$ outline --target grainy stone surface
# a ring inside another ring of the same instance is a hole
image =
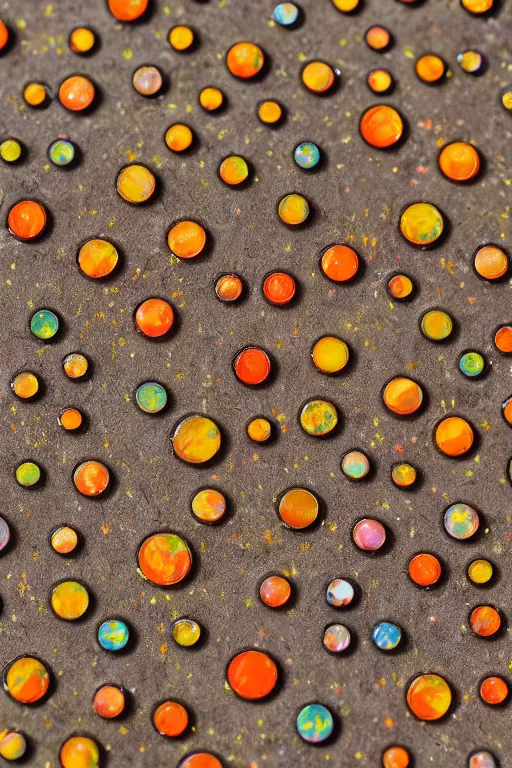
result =
[[[187,750],[212,749],[234,767],[378,766],[383,748],[394,741],[411,746],[417,768],[464,768],[471,748],[490,747],[505,768],[511,764],[510,710],[487,710],[477,697],[478,681],[488,672],[507,674],[512,657],[508,632],[493,643],[474,637],[468,627],[468,609],[487,600],[510,614],[511,487],[504,480],[512,433],[500,416],[500,404],[512,391],[510,362],[491,344],[494,326],[512,320],[509,284],[485,285],[472,272],[471,254],[483,241],[510,242],[511,117],[499,106],[499,92],[512,78],[510,3],[489,21],[470,17],[455,0],[430,0],[416,9],[392,0],[368,0],[361,15],[343,16],[326,0],[302,0],[306,24],[292,32],[268,25],[273,3],[230,0],[205,4],[161,0],[146,24],[118,26],[101,2],[1,0],[0,15],[16,29],[17,47],[0,61],[0,133],[19,137],[30,150],[25,165],[0,168],[1,219],[15,200],[31,195],[46,203],[54,218],[50,235],[38,244],[17,243],[1,226],[0,241],[2,417],[1,510],[16,533],[15,546],[0,558],[0,662],[33,652],[51,665],[57,688],[47,703],[37,708],[19,707],[0,694],[0,725],[23,730],[33,743],[28,765],[56,768],[60,743],[73,732],[92,734],[107,750],[109,766],[175,766]],[[181,533],[194,550],[198,570],[184,587],[165,592],[141,580],[136,571],[136,547],[147,534],[164,527]],[[401,150],[387,154],[371,150],[358,136],[359,112],[379,100],[365,86],[365,73],[384,63],[399,81],[389,101],[407,116],[411,134]],[[225,664],[236,651],[250,645],[269,650],[282,663],[284,688],[271,702],[252,705],[238,700],[224,686]],[[168,437],[177,418],[192,411],[206,412],[225,428],[229,447],[216,467],[201,471],[172,457]],[[101,91],[101,104],[90,116],[70,115],[55,99],[44,112],[22,107],[21,88],[29,80],[43,80],[55,94],[61,80],[75,71],[91,75]],[[417,251],[403,241],[396,228],[401,207],[420,198],[436,203],[449,217],[452,233],[441,249]],[[440,724],[419,724],[407,712],[404,686],[419,672],[444,674],[457,693],[453,712]],[[292,484],[312,488],[325,502],[325,525],[299,535],[280,528],[274,506],[278,495]],[[486,156],[486,173],[477,184],[459,188],[439,176],[436,159],[441,141],[471,138]],[[417,420],[396,420],[383,410],[379,392],[388,377],[410,371],[428,389],[430,405]],[[481,436],[476,453],[453,463],[435,451],[431,431],[439,418],[454,411],[470,418]],[[113,239],[123,251],[123,271],[108,283],[87,281],[75,264],[78,243],[98,235]],[[342,717],[341,733],[336,743],[317,750],[299,741],[293,724],[298,707],[317,699]],[[180,318],[178,333],[159,345],[134,332],[133,308],[153,294],[170,297]],[[154,169],[163,187],[159,199],[148,207],[132,208],[115,193],[116,172],[134,157]],[[69,625],[54,618],[47,601],[52,584],[65,577],[83,580],[95,595],[95,606],[84,622]],[[214,246],[205,260],[171,264],[165,237],[170,224],[185,216],[205,224]],[[247,390],[233,378],[230,359],[246,344],[260,344],[274,355],[279,373],[269,389]],[[257,84],[231,78],[221,58],[230,45],[244,38],[260,43],[271,57],[271,73]],[[337,287],[319,273],[320,249],[336,241],[351,242],[365,262],[364,274],[357,284]],[[333,440],[309,439],[296,423],[300,403],[314,395],[332,399],[342,412],[342,429]],[[85,456],[104,460],[116,474],[116,489],[105,502],[79,498],[70,482],[73,466]],[[323,333],[336,333],[349,342],[355,362],[348,374],[333,379],[316,373],[309,358],[312,342]],[[176,696],[196,713],[196,732],[176,743],[159,737],[149,721],[154,704]],[[485,532],[477,543],[461,544],[444,535],[441,516],[448,503],[461,500],[478,507],[485,517]],[[221,527],[203,527],[190,515],[191,494],[211,482],[231,496],[231,516]],[[393,549],[383,557],[368,558],[351,546],[351,526],[362,516],[377,516],[393,531]],[[300,62],[315,56],[336,64],[342,72],[340,90],[330,98],[316,98],[299,85]],[[292,613],[272,612],[258,602],[257,586],[266,572],[283,570],[293,578],[299,596]],[[446,562],[449,579],[431,594],[416,590],[405,575],[409,557],[421,550],[434,551]],[[96,624],[108,616],[124,616],[137,631],[134,652],[118,657],[102,652],[95,640]],[[122,685],[133,694],[133,712],[121,723],[102,721],[92,711],[93,692],[106,681]],[[269,307],[260,293],[263,276],[275,267],[290,270],[301,284],[301,300],[289,309]],[[448,309],[457,321],[457,338],[440,347],[420,335],[418,316],[433,305]],[[311,226],[298,232],[280,225],[275,204],[290,190],[304,193],[316,211]],[[172,408],[161,418],[144,415],[132,402],[135,386],[151,377],[167,384]],[[252,161],[257,177],[247,190],[228,189],[216,178],[220,158],[236,151]],[[169,78],[169,92],[157,100],[143,100],[130,86],[133,69],[144,63],[157,64]],[[443,54],[454,75],[438,89],[421,84],[413,74],[414,57],[429,49]],[[363,591],[359,606],[342,614],[327,605],[323,590],[335,575],[355,578]],[[56,309],[66,322],[59,342],[45,346],[29,334],[28,317],[39,307]],[[383,656],[370,642],[371,627],[381,618],[399,622],[408,635],[404,653]],[[359,638],[357,651],[346,659],[327,655],[320,642],[325,625],[343,620]],[[364,486],[348,482],[338,469],[342,453],[354,446],[367,451],[377,472]],[[188,614],[207,628],[207,643],[197,652],[178,648],[171,639],[171,620]],[[67,134],[83,151],[83,164],[68,173],[47,165],[46,148],[60,134]],[[250,289],[247,301],[233,308],[215,300],[214,278],[227,269],[242,273]],[[15,401],[8,388],[12,373],[27,366],[45,381],[46,395],[33,405]],[[48,534],[63,522],[76,526],[86,538],[81,556],[66,561],[49,549]],[[200,140],[197,150],[183,158],[169,152],[163,141],[164,130],[177,119],[190,123]],[[257,448],[245,438],[245,422],[259,412],[279,419],[280,437],[272,447]],[[413,303],[390,305],[384,278],[399,267],[415,278],[421,291]],[[91,24],[101,36],[101,51],[83,60],[67,50],[67,35],[76,24]],[[464,567],[476,555],[488,556],[502,576],[492,589],[480,592],[467,583]],[[467,381],[456,368],[458,353],[471,346],[485,352],[493,369],[484,381]],[[403,493],[390,484],[390,467],[401,456],[421,468],[425,482],[417,493]],[[321,145],[327,159],[322,171],[307,176],[292,163],[293,146],[307,138]],[[176,55],[165,40],[168,29],[179,21],[191,23],[200,33],[200,48],[191,55]],[[60,366],[64,354],[80,349],[95,363],[93,379],[83,385],[67,381]],[[14,481],[14,466],[29,457],[44,465],[49,479],[40,491],[21,490]],[[254,115],[258,101],[275,96],[288,107],[288,121],[276,132],[262,126]],[[390,53],[380,57],[360,41],[366,27],[385,22],[397,39]],[[490,70],[481,78],[468,77],[458,67],[455,54],[473,45],[488,56]],[[217,117],[197,107],[198,89],[212,83],[224,89],[230,108]],[[65,434],[56,419],[66,404],[84,409],[91,423],[83,436]]]

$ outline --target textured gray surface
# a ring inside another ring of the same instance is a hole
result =
[[[512,655],[508,633],[494,643],[476,639],[467,627],[468,608],[486,599],[510,613],[511,489],[503,479],[512,436],[499,407],[512,390],[510,363],[491,345],[494,326],[510,320],[510,285],[488,286],[472,273],[470,254],[484,241],[509,242],[511,124],[497,97],[512,76],[510,7],[489,21],[469,17],[454,0],[430,0],[417,9],[389,0],[369,0],[362,15],[344,17],[326,0],[303,0],[306,24],[293,33],[267,24],[273,3],[229,0],[208,4],[160,2],[148,24],[117,27],[101,0],[85,3],[55,0],[50,14],[44,1],[2,0],[0,16],[18,27],[18,46],[1,61],[0,133],[20,137],[30,149],[26,165],[1,168],[2,220],[13,201],[32,194],[46,203],[55,218],[51,237],[36,245],[19,243],[0,230],[2,418],[1,511],[17,531],[16,546],[0,559],[0,662],[30,651],[49,662],[57,681],[56,692],[43,707],[28,710],[0,695],[0,726],[22,729],[34,743],[30,766],[56,768],[59,744],[72,732],[92,733],[107,749],[112,768],[130,765],[174,766],[189,749],[210,748],[235,767],[378,766],[382,749],[393,740],[411,746],[418,768],[465,766],[469,749],[485,745],[499,755],[503,768],[512,765],[509,709],[489,711],[477,698],[478,680],[489,671],[506,674]],[[164,527],[181,532],[193,546],[199,566],[195,578],[182,589],[164,592],[140,580],[136,572],[135,548],[145,535]],[[390,101],[410,120],[410,138],[398,152],[384,155],[367,147],[358,136],[358,114],[376,100],[365,85],[365,72],[385,62],[399,84]],[[241,647],[267,648],[283,663],[284,689],[272,702],[250,705],[223,689],[225,662]],[[187,466],[170,455],[168,436],[175,421],[189,411],[204,411],[222,423],[231,440],[221,465],[206,471]],[[44,79],[55,92],[62,78],[75,72],[89,73],[102,89],[102,104],[89,118],[69,114],[55,101],[42,113],[22,108],[21,87],[29,79]],[[325,654],[320,643],[323,627],[341,616],[324,602],[325,582],[340,574],[356,579],[363,592],[361,604],[343,617],[360,638],[357,652],[344,660]],[[454,231],[441,249],[417,252],[402,241],[396,227],[402,205],[418,199],[430,200],[446,211]],[[441,724],[419,724],[408,714],[404,698],[406,681],[426,670],[444,674],[458,693],[454,712]],[[325,500],[327,524],[312,533],[295,534],[279,528],[273,500],[290,484],[311,487]],[[436,162],[439,140],[473,139],[487,158],[487,173],[476,185],[459,189],[440,177]],[[408,371],[408,363],[430,394],[429,409],[416,421],[397,421],[383,411],[379,390],[390,376]],[[111,237],[125,253],[124,269],[114,282],[104,284],[85,281],[75,265],[77,243],[94,236]],[[456,463],[440,456],[432,444],[432,425],[451,410],[470,417],[482,437],[477,455]],[[135,210],[117,196],[113,180],[130,153],[156,169],[164,190],[156,205]],[[170,296],[181,318],[179,333],[163,344],[153,344],[133,331],[134,306],[153,294]],[[341,738],[333,745],[315,750],[300,742],[293,725],[298,706],[319,699],[342,716]],[[85,622],[70,626],[55,619],[47,605],[50,585],[66,576],[84,580],[96,596],[96,609]],[[165,238],[170,223],[183,216],[204,222],[215,241],[206,261],[171,264]],[[250,391],[233,380],[231,356],[246,344],[261,344],[276,356],[280,374],[269,389]],[[318,254],[330,242],[351,240],[366,263],[363,281],[338,288],[319,275]],[[344,427],[332,442],[307,438],[296,424],[299,405],[313,394],[329,397],[341,407]],[[260,43],[273,59],[270,75],[260,83],[240,83],[227,73],[221,57],[232,43],[247,38]],[[315,372],[308,357],[312,342],[323,333],[339,333],[356,352],[356,363],[345,377],[329,379]],[[78,498],[71,484],[71,470],[79,459],[92,456],[107,462],[119,479],[115,493],[104,502]],[[182,699],[197,713],[196,732],[177,744],[160,738],[150,725],[152,707],[166,696]],[[484,514],[488,529],[480,542],[465,546],[445,537],[441,514],[449,501],[472,502]],[[212,481],[233,498],[232,516],[221,528],[202,527],[191,517],[189,499],[194,490]],[[396,538],[390,554],[372,560],[354,549],[349,536],[354,521],[365,514],[385,520]],[[442,588],[427,595],[412,587],[405,574],[409,557],[423,548],[436,552],[449,564],[449,578]],[[272,612],[257,602],[256,589],[262,574],[284,568],[292,574],[299,596],[292,613]],[[340,91],[330,99],[317,99],[299,86],[300,61],[316,56],[337,64],[343,73]],[[94,640],[98,620],[121,614],[137,628],[135,652],[118,658],[102,653]],[[302,301],[287,311],[267,306],[259,290],[263,275],[275,267],[287,268],[302,282]],[[91,710],[92,694],[104,682],[117,682],[133,692],[133,714],[123,723],[101,721]],[[436,305],[450,310],[460,325],[459,338],[445,346],[429,344],[416,326],[422,310]],[[278,199],[292,189],[306,194],[317,214],[311,227],[296,233],[281,225],[274,210]],[[173,406],[163,418],[148,418],[130,401],[136,384],[153,377],[169,385]],[[170,77],[170,91],[159,101],[145,101],[131,89],[130,75],[138,64],[157,63]],[[252,160],[258,180],[238,193],[220,184],[215,172],[220,158],[235,151]],[[68,326],[62,341],[46,347],[30,336],[27,324],[32,310],[42,306],[58,309]],[[369,640],[372,625],[381,618],[397,619],[410,637],[405,653],[391,657],[378,653]],[[170,636],[170,620],[181,613],[195,617],[208,630],[208,643],[196,653],[176,648]],[[454,76],[439,89],[418,82],[411,57],[430,49],[444,55]],[[353,446],[368,450],[377,470],[374,481],[362,486],[346,482],[339,470],[340,455]],[[47,534],[62,521],[75,525],[86,535],[84,552],[71,562],[60,558],[48,547]],[[23,366],[39,372],[48,387],[44,399],[34,404],[15,402],[9,391],[10,374]],[[388,480],[398,444],[425,475],[423,487],[415,494],[400,493]],[[250,298],[236,308],[219,304],[212,289],[216,274],[236,269],[250,285]],[[83,164],[69,174],[47,166],[46,147],[63,132],[83,150]],[[243,432],[249,416],[260,413],[278,416],[283,431],[272,448],[254,449]],[[166,127],[178,119],[191,123],[200,139],[199,150],[183,159],[169,153],[162,139]],[[420,295],[412,304],[389,306],[384,277],[399,266],[418,280]],[[490,557],[501,568],[501,581],[486,593],[466,582],[465,565],[477,553]],[[80,22],[94,26],[103,43],[98,55],[81,61],[66,49],[67,33]],[[290,152],[305,137],[319,142],[328,159],[324,171],[308,176],[295,168]],[[455,368],[458,352],[473,345],[488,355],[493,370],[483,382],[466,381]],[[201,47],[190,57],[172,53],[165,33],[179,18],[200,31]],[[49,480],[41,491],[21,491],[12,477],[17,462],[31,456],[46,468]],[[70,384],[61,373],[60,358],[78,348],[94,361],[94,376],[87,384]],[[261,126],[254,114],[258,101],[272,95],[288,106],[289,118],[278,132]],[[384,58],[366,48],[359,38],[372,22],[385,23],[395,34],[396,46]],[[84,436],[65,435],[56,423],[59,410],[69,403],[85,408],[92,423]],[[490,70],[480,79],[467,76],[456,65],[456,52],[473,45],[488,55]],[[221,116],[209,116],[197,107],[198,90],[215,83],[229,96],[229,109]]]

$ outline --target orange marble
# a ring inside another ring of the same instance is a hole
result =
[[[234,657],[228,666],[227,675],[228,684],[235,693],[242,698],[250,700],[259,700],[270,694],[276,687],[278,680],[278,672],[276,664],[270,656],[261,651],[251,650],[240,653]]]
[[[483,680],[480,686],[479,692],[482,699],[485,703],[496,706],[505,702],[509,695],[509,685],[504,679],[498,676],[489,676]]]
[[[406,377],[396,377],[387,383],[383,392],[383,401],[387,408],[394,413],[401,416],[405,416],[410,415],[418,411],[422,404],[423,400],[423,391],[419,384],[412,380]]]
[[[140,18],[145,12],[148,6],[149,0],[108,0],[108,6],[111,13],[117,20],[125,22],[133,22]]]
[[[183,734],[189,725],[189,717],[187,711],[183,705],[175,701],[168,700],[160,704],[153,713],[153,724],[157,731],[163,736],[174,738]]]
[[[95,88],[93,83],[86,77],[79,75],[74,75],[64,80],[61,85],[58,93],[61,104],[68,109],[74,112],[83,111],[91,106],[95,97]]]
[[[435,433],[435,441],[439,449],[446,455],[451,457],[455,457],[463,455],[471,449],[474,441],[474,435],[472,427],[465,419],[455,416],[445,418],[437,425]]]
[[[471,627],[474,633],[481,637],[489,637],[497,633],[500,629],[502,623],[500,614],[496,609],[488,605],[483,605],[475,608],[470,615],[470,621]]]
[[[265,58],[262,49],[257,45],[251,42],[239,42],[231,47],[228,52],[226,58],[227,67],[231,74],[239,78],[248,79],[252,78],[258,75],[264,65]]]
[[[47,216],[44,206],[34,200],[27,199],[17,202],[9,211],[7,221],[9,230],[13,235],[21,240],[28,241],[33,240],[42,235],[45,229],[47,221]]]
[[[264,604],[272,608],[279,608],[283,606],[289,601],[291,594],[291,586],[288,580],[282,576],[274,575],[266,578],[261,584],[259,590],[260,597]]]
[[[466,142],[456,141],[448,144],[442,149],[438,160],[440,169],[445,176],[450,179],[457,182],[465,182],[474,178],[478,173],[480,169],[480,157],[476,148],[472,145]]]
[[[495,334],[494,341],[496,348],[501,352],[507,354],[512,354],[512,325],[503,325],[497,330]]]
[[[438,56],[434,54],[425,54],[416,61],[415,69],[418,76],[423,82],[430,84],[435,83],[442,79],[445,73],[446,68],[443,60]]]
[[[99,496],[107,490],[110,482],[110,474],[108,468],[100,462],[95,460],[88,460],[78,465],[74,472],[73,477],[75,486],[80,493],[86,496],[91,497]]]
[[[126,703],[126,698],[123,690],[117,686],[109,685],[104,685],[96,691],[93,701],[93,706],[96,713],[104,719],[112,719],[120,716],[125,709]]]
[[[370,145],[376,148],[383,149],[390,147],[399,142],[403,135],[404,127],[403,121],[397,110],[392,106],[385,104],[380,104],[369,108],[363,114],[360,121],[360,132],[363,139]]]
[[[424,674],[416,678],[411,684],[407,692],[407,703],[413,714],[421,720],[428,721],[434,721],[443,717],[448,711],[450,707],[452,699],[452,695],[451,690],[448,684],[440,675],[434,674]]]
[[[135,315],[135,321],[138,329],[146,336],[153,338],[158,338],[163,336],[169,332],[173,325],[174,321],[174,312],[170,304],[162,298],[150,298],[143,302],[137,309]]]
[[[175,256],[181,259],[190,259],[199,256],[204,250],[206,243],[206,232],[202,226],[194,221],[185,220],[178,223],[172,227],[168,234],[168,244],[169,248]]]
[[[303,488],[292,488],[284,493],[279,504],[279,517],[290,528],[299,530],[308,527],[316,522],[320,511],[318,501],[314,494]]]
[[[424,587],[428,587],[432,586],[438,582],[442,574],[442,567],[438,558],[431,554],[427,553],[421,553],[416,555],[410,560],[408,568],[409,575],[412,581],[419,586]]]
[[[323,251],[321,259],[321,268],[326,277],[335,282],[346,282],[354,278],[358,271],[359,267],[359,259],[357,254],[350,246],[343,244],[336,244],[329,247]]]

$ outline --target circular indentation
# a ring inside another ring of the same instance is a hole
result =
[[[348,479],[355,481],[360,481],[367,477],[370,473],[371,467],[369,459],[364,452],[357,450],[350,450],[342,456],[341,465],[341,470]]]
[[[83,244],[79,249],[77,259],[78,265],[82,272],[88,277],[94,279],[99,279],[104,278],[112,274],[118,264],[119,258],[119,254],[115,246],[107,240],[99,239],[92,239]]]
[[[16,163],[21,159],[23,152],[23,146],[17,139],[11,138],[3,140],[0,144],[0,158],[7,163]]]
[[[425,674],[419,676],[413,680],[408,689],[407,694],[407,703],[413,714],[421,720],[428,721],[434,721],[443,717],[448,711],[450,707],[452,699],[452,695],[450,687],[444,678],[436,674]]]
[[[219,176],[224,183],[229,186],[236,186],[245,182],[249,176],[249,167],[247,161],[241,156],[233,155],[224,159],[219,166]]]
[[[415,485],[418,479],[418,471],[414,466],[406,462],[402,462],[394,465],[392,468],[391,475],[392,482],[399,488],[409,488]]]
[[[192,499],[191,507],[194,515],[200,522],[207,523],[216,523],[223,519],[226,514],[227,508],[226,496],[216,489],[206,488],[197,492]]]
[[[376,69],[369,72],[367,76],[367,83],[369,87],[374,93],[385,94],[391,91],[394,85],[393,75],[387,69]]]
[[[370,107],[364,111],[361,117],[359,127],[360,133],[365,142],[371,146],[380,149],[385,149],[397,144],[402,139],[404,131],[404,123],[400,114],[394,107],[384,104],[380,104]]]
[[[54,551],[59,554],[65,556],[75,551],[79,543],[78,532],[69,526],[63,525],[55,529],[51,534],[50,539],[50,543]]]
[[[186,52],[195,44],[195,38],[194,31],[189,26],[181,25],[177,25],[170,30],[168,34],[168,42],[175,51],[180,52]]]
[[[11,381],[11,389],[17,397],[24,400],[28,400],[36,397],[40,389],[40,383],[37,375],[30,371],[21,371],[14,376]]]
[[[387,652],[395,650],[399,645],[402,639],[402,631],[398,624],[386,621],[382,621],[377,623],[373,628],[372,633],[372,640],[378,649]]]
[[[80,428],[83,424],[83,414],[76,408],[71,407],[63,410],[59,415],[58,422],[61,427],[67,431],[74,431]]]
[[[253,441],[257,443],[266,443],[272,436],[272,425],[270,421],[263,417],[256,417],[249,422],[247,426],[247,436]]]
[[[295,3],[289,2],[286,2],[277,4],[275,7],[272,14],[272,19],[277,23],[284,27],[293,26],[298,21],[300,12],[298,7]]]
[[[317,59],[306,64],[302,71],[301,79],[304,86],[311,92],[315,94],[324,94],[330,91],[334,86],[336,78],[336,73],[332,66],[325,62]]]
[[[172,624],[172,633],[173,639],[179,646],[186,647],[191,647],[198,643],[201,636],[201,627],[197,621],[187,618],[179,618]]]
[[[218,277],[215,284],[215,292],[217,297],[220,301],[228,303],[235,302],[242,297],[244,287],[242,279],[237,273],[225,273]]]
[[[261,582],[259,589],[259,594],[260,598],[265,605],[271,608],[281,608],[290,600],[291,594],[291,585],[289,581],[282,576],[276,575],[270,575]]]
[[[371,552],[377,551],[383,547],[386,541],[387,536],[385,526],[379,521],[374,519],[366,518],[357,522],[352,531],[352,537],[354,542],[358,548],[364,551]]]
[[[63,744],[60,750],[59,757],[62,768],[79,768],[83,767],[92,768],[100,768],[100,750],[98,744],[91,738],[84,736],[74,736],[67,739]]]
[[[94,497],[102,495],[108,489],[110,482],[110,473],[106,465],[99,461],[95,460],[87,460],[79,464],[75,469],[73,473],[73,481],[76,488],[83,496]]]
[[[90,369],[87,357],[81,353],[76,352],[66,355],[63,361],[63,369],[68,378],[78,381],[84,379],[88,374]]]
[[[71,31],[69,39],[69,46],[72,52],[80,55],[84,55],[90,53],[96,45],[96,38],[94,32],[90,28],[84,27],[77,27]]]
[[[296,726],[298,734],[305,742],[313,744],[319,744],[327,740],[332,734],[334,730],[334,720],[332,715],[328,708],[321,704],[317,703],[312,703],[303,707],[298,714],[296,718]]]
[[[46,227],[47,221],[47,215],[44,206],[35,200],[25,199],[14,204],[10,209],[7,218],[7,225],[10,233],[21,241],[29,241],[34,240],[42,235]]]
[[[202,108],[209,112],[214,112],[221,109],[224,103],[224,95],[220,89],[212,86],[202,89],[199,95],[199,103]]]
[[[188,463],[195,464],[203,464],[212,459],[219,451],[221,447],[221,433],[216,423],[210,418],[199,415],[191,415],[180,421],[170,439],[175,453],[179,458]]]
[[[382,764],[383,768],[409,768],[410,764],[410,755],[407,749],[398,745],[393,745],[385,750],[382,757]],[[411,2],[411,0],[401,0],[407,2]]]
[[[304,529],[312,525],[316,522],[320,512],[320,506],[317,497],[311,492],[303,488],[291,488],[284,493],[279,501],[278,512],[280,519],[290,528],[297,530]]]
[[[343,244],[335,244],[326,248],[322,253],[320,265],[325,276],[329,279],[335,282],[347,282],[355,277],[359,268],[359,259],[357,253],[350,246]]]
[[[385,387],[382,395],[385,406],[392,412],[400,416],[406,416],[414,414],[420,409],[423,402],[423,391],[420,385],[412,379],[405,377],[396,377],[388,382]]]
[[[227,681],[231,689],[241,698],[249,700],[259,700],[269,695],[276,687],[278,680],[278,670],[275,662],[268,654],[261,651],[249,650],[237,654],[230,662],[227,669]]]
[[[441,172],[448,178],[453,181],[460,182],[465,182],[471,180],[478,174],[481,165],[479,153],[475,147],[467,142],[455,141],[444,146],[440,153],[438,161]]]
[[[16,701],[22,704],[29,705],[34,704],[43,699],[46,695],[49,689],[50,683],[50,671],[42,661],[32,656],[23,656],[18,658],[9,664],[4,672],[3,687],[6,692]]]
[[[105,650],[113,652],[118,652],[124,649],[128,644],[130,633],[128,625],[123,621],[119,619],[107,619],[99,625],[97,632],[97,639],[100,646]]]
[[[470,615],[470,625],[474,633],[480,637],[490,637],[494,635],[501,629],[502,621],[500,614],[494,607],[487,605],[480,605],[473,609]]]
[[[355,593],[354,588],[351,583],[341,578],[336,578],[331,581],[328,586],[326,592],[326,599],[329,604],[330,605],[336,608],[348,607],[354,599]]]
[[[245,41],[237,43],[230,48],[226,56],[226,64],[231,74],[236,77],[243,79],[248,79],[253,78],[259,74],[264,66],[265,58],[262,49],[254,43]]]
[[[61,104],[70,111],[79,112],[88,109],[92,104],[95,98],[95,86],[89,79],[81,75],[73,75],[64,80],[59,88],[58,94]]]
[[[303,170],[311,170],[319,165],[321,158],[320,148],[312,142],[302,142],[295,147],[293,155],[295,163]]]
[[[30,320],[30,330],[36,337],[42,340],[50,340],[56,336],[59,330],[59,319],[55,313],[48,309],[38,309],[32,316]]]
[[[318,371],[323,373],[332,375],[340,373],[348,364],[350,355],[348,345],[341,339],[335,336],[323,336],[315,342],[311,353],[313,362]]]
[[[160,735],[171,738],[175,738],[183,734],[186,730],[189,724],[189,717],[186,709],[181,703],[171,700],[167,700],[158,705],[153,714],[153,723],[155,728]]]
[[[41,468],[35,463],[30,461],[26,461],[17,466],[15,473],[16,479],[19,485],[28,488],[36,486],[41,482],[42,476]]]
[[[435,442],[440,451],[444,454],[451,457],[456,457],[464,455],[470,450],[473,445],[474,439],[474,433],[472,428],[468,421],[461,417],[455,416],[443,418],[438,424],[435,431]]]
[[[154,584],[166,587],[176,585],[185,579],[189,573],[192,566],[192,554],[185,540],[176,534],[169,532],[162,532],[151,535],[144,540],[138,551],[138,564],[140,572],[146,579]]]
[[[433,204],[426,202],[417,202],[406,207],[403,211],[400,218],[400,232],[410,244],[420,247],[425,247],[433,244],[442,236],[444,229],[444,222],[442,214]]]
[[[281,220],[287,225],[294,226],[303,224],[307,219],[310,213],[310,209],[309,204],[305,197],[299,194],[291,193],[282,198],[279,203],[278,210],[278,214]]]
[[[481,698],[487,705],[498,706],[504,703],[509,698],[509,685],[501,676],[488,676],[480,683],[479,693]]]
[[[122,715],[126,706],[126,697],[122,688],[112,685],[104,685],[97,690],[93,699],[93,705],[95,713],[104,719],[113,719]]]
[[[157,382],[151,381],[140,384],[135,393],[135,399],[138,406],[143,412],[150,414],[155,414],[159,413],[166,408],[168,401],[167,391],[163,385]]]
[[[447,532],[451,537],[460,540],[465,540],[475,535],[480,525],[480,520],[478,512],[472,507],[462,502],[458,502],[449,506],[444,513],[444,525]]]
[[[316,437],[324,437],[333,432],[337,426],[339,417],[337,410],[334,404],[328,401],[319,399],[307,401],[301,409],[299,416],[300,425],[307,434]]]
[[[499,280],[505,276],[509,269],[509,259],[507,254],[500,247],[493,244],[488,244],[479,247],[474,255],[474,268],[477,275],[483,279],[492,281]]]
[[[154,193],[156,188],[156,180],[154,174],[146,166],[139,164],[132,164],[121,169],[117,177],[116,183],[116,187],[119,194],[126,202],[133,204],[139,204],[144,203],[150,200]]]
[[[369,48],[381,53],[387,50],[392,45],[392,37],[390,32],[384,27],[380,25],[373,25],[365,32],[365,41]]]
[[[278,306],[283,306],[291,302],[295,295],[296,291],[296,283],[292,275],[284,272],[273,272],[266,276],[262,286],[263,294],[269,303]]]
[[[50,145],[48,149],[48,157],[52,164],[58,167],[68,167],[74,162],[76,155],[76,149],[74,144],[70,140],[63,138],[59,138]]]
[[[443,79],[446,73],[446,66],[442,58],[435,54],[426,54],[417,59],[415,66],[415,70],[418,77],[421,81],[427,84],[433,84],[437,83]]]
[[[199,256],[205,249],[207,237],[206,232],[202,226],[195,221],[183,220],[174,225],[170,230],[167,238],[168,246],[171,251],[177,258],[184,259],[190,259]]]
[[[331,653],[342,653],[350,647],[351,641],[351,634],[349,629],[344,625],[337,623],[328,626],[324,631],[322,640],[324,648]]]
[[[435,555],[428,553],[419,553],[410,560],[408,566],[408,570],[409,576],[414,583],[418,586],[426,588],[431,587],[438,583],[442,575],[442,566],[440,561]]]
[[[497,349],[504,354],[512,354],[512,325],[502,325],[496,330],[494,338],[494,342]]]
[[[138,329],[146,336],[152,338],[159,338],[167,334],[174,324],[174,312],[172,307],[166,300],[156,297],[145,300],[138,306],[135,315],[135,321]]]
[[[233,363],[234,372],[239,381],[250,386],[257,386],[262,384],[269,378],[271,371],[271,362],[267,353],[261,347],[247,347],[235,355]]]
[[[141,18],[146,11],[148,6],[149,0],[107,0],[109,9],[113,16],[118,20],[124,22],[133,22]]]
[[[177,123],[170,126],[167,130],[165,136],[165,141],[168,148],[175,152],[182,152],[187,150],[192,146],[194,139],[193,133],[189,126],[179,123]]]
[[[261,122],[267,125],[275,125],[279,123],[283,116],[283,109],[277,101],[269,100],[260,103],[258,107],[257,114]]]
[[[75,581],[66,580],[61,582],[54,587],[51,593],[51,607],[56,616],[67,621],[73,621],[82,617],[88,609],[90,600],[88,591],[83,585]]]
[[[461,354],[458,361],[459,371],[469,378],[477,378],[486,372],[486,360],[482,354],[476,351],[468,351]]]
[[[491,562],[485,559],[476,559],[470,563],[467,569],[467,574],[470,581],[477,586],[482,586],[488,584],[492,580],[494,573],[494,568]]]
[[[13,761],[18,760],[24,756],[27,748],[27,743],[23,734],[15,731],[11,731],[5,729],[0,732],[0,756],[9,761]]]

